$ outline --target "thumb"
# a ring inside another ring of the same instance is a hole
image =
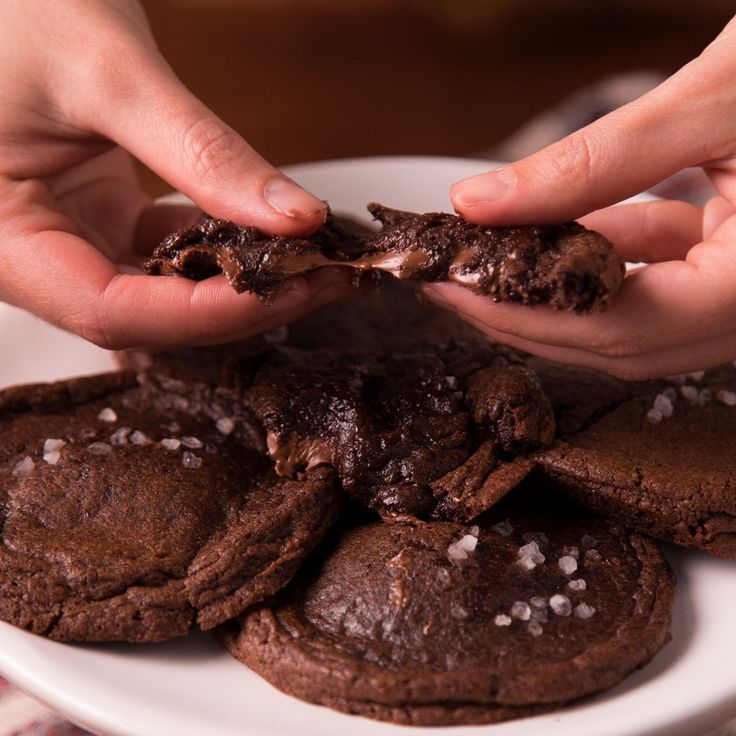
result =
[[[455,210],[472,221],[497,224],[525,224],[566,221],[612,204],[642,191],[685,167],[697,165],[710,159],[723,129],[724,95],[736,100],[730,84],[718,86],[721,75],[713,74],[707,62],[696,60],[651,92],[561,140],[522,160],[455,183],[450,191]]]
[[[270,233],[294,235],[310,232],[322,225],[326,211],[325,203],[299,186],[268,163],[237,133],[187,90],[155,51],[134,62],[135,69],[115,78],[104,104],[98,105],[89,124],[97,131],[121,145],[173,186],[189,197],[205,212],[246,225],[254,225]]]

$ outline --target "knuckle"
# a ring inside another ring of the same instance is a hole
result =
[[[203,117],[194,122],[185,132],[183,144],[186,160],[190,162],[195,176],[199,178],[204,178],[229,166],[243,156],[243,142],[241,137],[234,131],[215,118]]]

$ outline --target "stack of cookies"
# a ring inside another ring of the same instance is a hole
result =
[[[389,276],[368,299],[324,308],[291,325],[233,345],[179,350],[155,356],[126,354],[121,372],[0,392],[0,486],[3,521],[0,554],[0,619],[59,641],[154,642],[213,628],[232,655],[286,693],[350,713],[415,725],[487,723],[548,711],[615,684],[650,660],[669,639],[674,575],[651,537],[736,557],[728,428],[736,418],[736,369],[731,367],[632,385],[594,372],[551,364],[493,344],[473,329],[419,302],[414,287]],[[574,225],[552,228],[480,229],[447,215],[415,216],[375,207],[386,228],[372,236],[336,218],[309,240],[270,237],[209,218],[167,240],[151,260],[150,271],[203,278],[223,269],[234,283],[268,297],[288,275],[328,260],[359,268],[384,268],[403,278],[452,278],[490,296],[584,311],[605,307],[621,281],[621,264],[603,239]]]

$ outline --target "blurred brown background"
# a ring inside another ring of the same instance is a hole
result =
[[[723,27],[735,10],[731,0],[596,0],[267,0],[146,0],[145,6],[162,51],[185,83],[275,165],[339,157],[388,154],[432,154],[467,155],[496,146],[527,120],[580,87],[628,70],[651,70],[670,73],[697,54]],[[143,172],[145,186],[157,195],[169,189],[149,172]]]

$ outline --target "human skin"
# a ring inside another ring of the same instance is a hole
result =
[[[495,225],[558,222],[576,219],[608,236],[625,259],[650,264],[628,275],[612,306],[605,313],[583,316],[492,301],[449,283],[423,285],[425,298],[451,310],[499,341],[553,360],[596,368],[627,379],[641,379],[701,369],[736,357],[736,17],[703,53],[651,92],[560,141],[524,159],[454,184],[450,192],[456,211],[473,222]],[[675,200],[609,207],[615,203],[648,188],[685,167],[701,166],[720,195],[701,208]]]
[[[348,274],[334,269],[292,280],[273,303],[267,306],[251,294],[237,295],[222,276],[197,283],[185,279],[146,276],[138,267],[140,260],[168,231],[190,224],[199,213],[193,207],[159,206],[138,186],[131,157],[135,156],[210,214],[280,234],[305,234],[318,228],[325,217],[325,204],[278,172],[180,83],[157,49],[141,7],[135,0],[4,0],[0,6],[0,300],[16,305],[106,348],[157,347],[224,342],[273,328],[329,301],[355,293]]]

